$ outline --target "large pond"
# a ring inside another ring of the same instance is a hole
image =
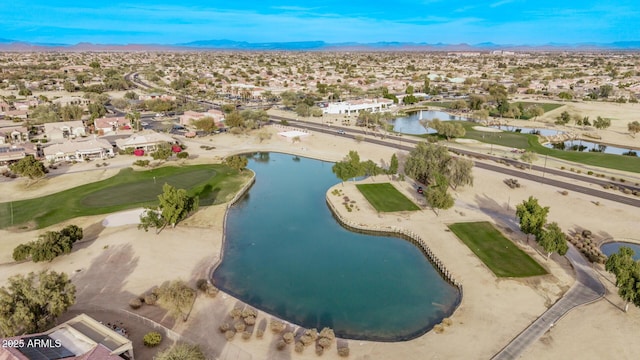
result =
[[[416,135],[436,133],[436,131],[431,128],[426,128],[422,125],[422,121],[429,121],[437,118],[442,121],[459,120],[467,121],[467,118],[452,115],[442,111],[423,110],[414,112],[405,117],[401,117],[391,120],[390,123],[394,126],[393,130],[400,133]]]
[[[570,140],[565,142],[555,143],[548,143],[543,146],[550,148],[552,148],[569,151],[599,152],[611,154],[634,156],[638,156],[637,155],[639,151],[622,148],[614,146],[607,145],[581,140]]]
[[[407,241],[392,237],[367,235],[348,231],[334,219],[324,199],[327,189],[339,182],[331,170],[332,163],[275,153],[264,153],[251,158],[248,165],[256,174],[256,183],[238,203],[229,209],[226,225],[226,238],[223,261],[213,274],[218,287],[249,304],[291,322],[307,328],[333,327],[337,335],[345,338],[387,341],[407,340],[422,335],[445,317],[450,316],[460,300],[459,291],[443,279],[419,249]]]
[[[634,258],[636,261],[640,260],[640,244],[625,242],[610,242],[602,245],[601,250],[605,255],[609,256],[613,254],[618,252],[619,248],[624,247],[622,246],[628,247],[634,250],[635,254],[634,253]]]

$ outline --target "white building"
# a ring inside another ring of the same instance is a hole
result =
[[[155,132],[151,130],[145,130],[140,132],[136,133],[125,139],[117,139],[116,144],[119,149],[124,150],[129,148],[138,149],[142,149],[146,151],[152,151],[156,149],[158,145],[163,144],[161,143],[175,144],[176,140],[169,136]]]
[[[58,141],[66,139],[73,139],[77,137],[86,137],[86,132],[85,127],[83,122],[79,120],[75,121],[58,122],[50,123],[45,123],[44,126],[45,130],[45,134],[49,141]]]
[[[357,114],[361,111],[379,112],[386,111],[394,105],[393,100],[381,98],[376,99],[366,99],[346,101],[342,102],[330,103],[323,109],[323,114]]]
[[[76,141],[68,141],[61,143],[48,146],[43,149],[45,157],[48,161],[83,161],[89,159],[102,159],[112,157],[114,156],[113,147],[107,140],[101,139],[90,139],[92,140]]]

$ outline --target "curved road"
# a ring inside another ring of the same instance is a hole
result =
[[[598,278],[596,273],[590,266],[585,259],[570,243],[569,250],[566,255],[567,259],[572,263],[576,273],[576,282],[566,294],[515,338],[511,342],[491,359],[498,360],[516,359],[523,353],[526,348],[535,342],[558,321],[567,313],[575,307],[593,302],[601,298],[605,295],[605,288]]]

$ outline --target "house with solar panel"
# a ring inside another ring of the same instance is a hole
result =
[[[122,332],[105,325],[85,314],[81,314],[43,333],[20,336],[2,339],[4,346],[0,347],[0,360],[56,360],[60,359],[69,360],[134,360],[132,342]]]

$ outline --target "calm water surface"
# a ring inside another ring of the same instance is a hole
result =
[[[640,260],[640,244],[624,242],[610,242],[602,245],[601,250],[605,255],[610,256],[610,255],[618,252],[619,248],[624,246],[629,247],[634,250],[635,253],[633,257],[636,261]]]
[[[249,167],[256,172],[256,183],[242,200],[229,210],[226,226],[226,239],[224,260],[214,273],[214,280],[221,289],[256,307],[299,325],[309,328],[333,327],[338,337],[390,341],[407,339],[419,336],[450,315],[459,301],[459,291],[442,279],[418,248],[399,238],[365,235],[348,231],[336,222],[326,204],[325,195],[327,189],[339,182],[331,171],[332,163],[272,153],[250,159]]]
[[[442,121],[459,120],[467,120],[466,118],[452,115],[443,111],[425,110],[410,113],[407,117],[401,117],[391,120],[390,123],[394,126],[393,130],[400,133],[416,135],[436,133],[436,131],[431,128],[425,128],[420,122],[424,120],[428,121],[437,118]]]

